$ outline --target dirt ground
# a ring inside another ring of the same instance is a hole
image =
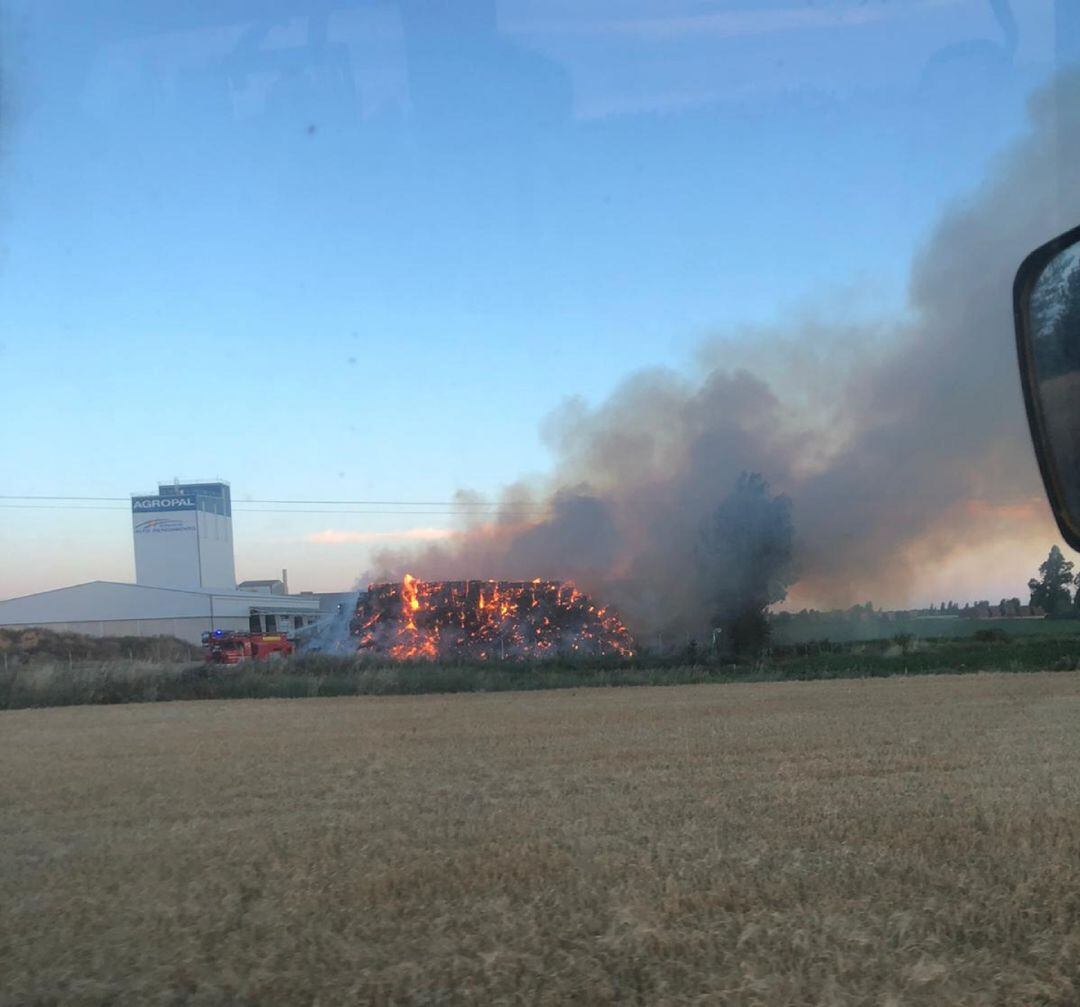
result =
[[[202,702],[0,712],[0,1004],[834,1004],[1075,1004],[1080,1001],[1080,674],[1060,673],[416,697]]]

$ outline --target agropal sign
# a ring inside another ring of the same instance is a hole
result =
[[[132,513],[147,512],[170,512],[196,509],[196,502],[194,497],[180,496],[170,496],[164,497],[154,496],[132,497]]]

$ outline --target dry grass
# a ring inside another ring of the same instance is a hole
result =
[[[410,1003],[415,1004],[1077,1004],[1080,990],[1080,674],[1061,673],[366,699],[207,702],[19,711],[0,714],[0,997],[4,1004]]]

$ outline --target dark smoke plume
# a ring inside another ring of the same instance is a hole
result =
[[[1080,187],[1057,177],[1058,155],[1080,136],[1080,77],[1073,76],[1031,100],[1029,133],[999,158],[987,180],[943,218],[912,266],[905,320],[879,325],[833,325],[819,319],[714,340],[702,348],[700,374],[690,378],[662,368],[632,375],[597,409],[572,400],[555,412],[544,429],[557,461],[545,487],[515,486],[505,491],[500,515],[491,525],[474,525],[450,543],[376,557],[382,574],[445,578],[575,579],[584,590],[616,606],[634,630],[704,632],[711,619],[709,582],[694,559],[702,528],[744,471],[760,472],[774,490],[793,499],[800,600],[836,605],[903,593],[924,565],[971,546],[1006,520],[1045,522],[1045,505],[1032,503],[1041,490],[1023,415],[1011,324],[1011,282],[1024,254],[1080,219]],[[542,516],[523,521],[523,506]]]

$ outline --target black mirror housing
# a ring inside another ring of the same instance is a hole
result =
[[[1016,275],[1013,290],[1013,305],[1020,376],[1032,440],[1047,495],[1060,532],[1071,548],[1080,550],[1080,226],[1044,244],[1025,258]]]

